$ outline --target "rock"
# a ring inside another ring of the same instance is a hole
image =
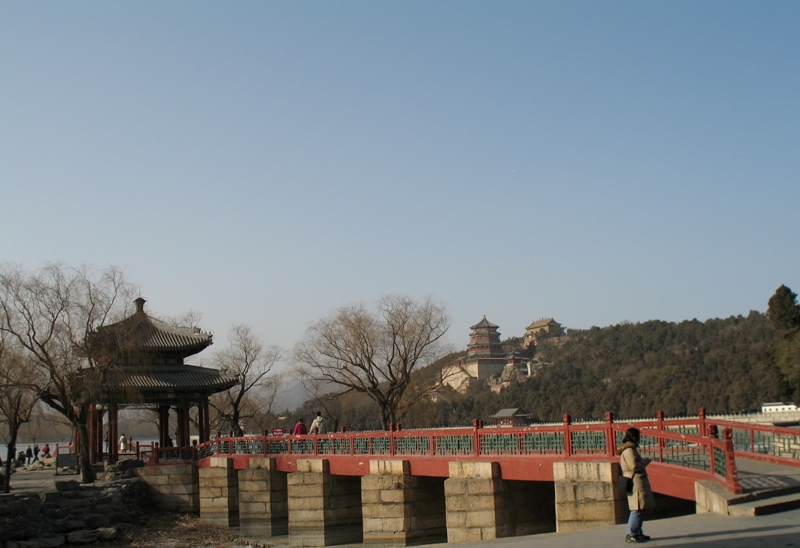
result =
[[[61,546],[65,544],[66,538],[62,535],[57,535],[53,536],[33,538],[30,542],[35,544],[39,548],[56,548]]]
[[[112,540],[116,538],[118,531],[118,529],[114,527],[101,527],[96,530],[101,540]]]
[[[100,514],[89,514],[83,517],[83,521],[85,522],[87,528],[94,529],[102,528],[108,526],[110,522],[108,517],[104,515]]]
[[[56,489],[60,492],[75,491],[80,490],[80,482],[73,480],[67,480],[65,481],[56,481],[55,484]]]
[[[88,544],[96,541],[100,537],[97,531],[85,529],[81,530],[73,531],[67,535],[67,541],[72,544]]]

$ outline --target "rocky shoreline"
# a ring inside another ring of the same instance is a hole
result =
[[[177,548],[203,546],[211,548],[227,548],[249,544],[236,541],[237,530],[203,523],[196,516],[173,514],[156,509],[151,503],[147,485],[128,471],[138,463],[129,462],[121,467],[107,467],[102,475],[103,479],[92,485],[81,484],[75,479],[60,480],[53,470],[20,471],[12,476],[12,493],[0,495],[0,545],[4,548],[52,548],[93,544],[105,547],[165,547]]]

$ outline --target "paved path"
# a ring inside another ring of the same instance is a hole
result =
[[[644,531],[653,538],[645,546],[669,547],[673,546],[726,548],[731,547],[785,548],[790,547],[800,547],[800,509],[771,515],[754,517],[728,517],[711,514],[703,514],[649,521],[645,520]],[[496,548],[524,548],[617,547],[625,545],[625,524],[578,532],[556,533],[501,539],[493,541],[463,543],[458,546],[490,546]]]

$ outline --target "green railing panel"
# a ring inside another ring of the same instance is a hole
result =
[[[395,438],[395,455],[423,455],[430,454],[431,448],[430,436],[408,437],[404,436],[404,437]]]
[[[564,434],[560,432],[537,432],[535,433],[525,433],[522,440],[522,450],[523,454],[561,454],[565,452]]]
[[[267,454],[284,454],[288,453],[288,441],[283,439],[268,439],[267,444]]]
[[[371,454],[380,455],[391,455],[391,440],[387,437],[382,437],[378,438],[372,438],[372,450]]]
[[[335,453],[334,445],[332,440],[328,438],[323,438],[318,440],[317,445],[317,450],[318,454],[330,455]]]
[[[291,450],[293,454],[314,454],[314,439],[303,439],[301,440],[291,440]]]
[[[471,435],[454,435],[452,436],[437,436],[435,439],[435,454],[439,456],[468,455],[474,454],[474,437]]]
[[[480,450],[481,456],[492,455],[514,455],[519,454],[519,438],[517,434],[488,434],[479,436]]]
[[[351,442],[350,438],[344,438],[340,439],[338,438],[333,439],[334,445],[334,453],[340,455],[345,455],[350,454],[351,450]]]
[[[727,479],[727,469],[725,455],[725,451],[719,448],[715,447],[713,448],[714,460],[714,464],[715,474]]]
[[[353,444],[354,448],[353,453],[359,455],[365,455],[370,454],[370,439],[365,437],[359,438],[353,438]]]
[[[604,453],[606,450],[606,434],[602,431],[574,431],[571,436],[572,440],[572,453],[593,453],[600,452]]]

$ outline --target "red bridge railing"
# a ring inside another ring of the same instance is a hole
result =
[[[474,421],[472,428],[404,430],[397,424],[388,431],[348,432],[303,436],[271,435],[235,437],[227,435],[193,447],[163,448],[154,447],[151,454],[144,457],[150,465],[192,462],[212,456],[288,456],[427,459],[470,459],[474,460],[544,458],[551,460],[607,460],[616,458],[615,449],[628,427],[641,429],[640,452],[655,462],[689,469],[715,480],[731,492],[741,493],[735,461],[736,456],[800,467],[800,430],[712,419],[701,409],[698,417],[666,419],[660,411],[656,419],[615,422],[612,414],[608,413],[604,422],[573,423],[567,414],[561,424],[516,427],[483,427],[482,421]]]

